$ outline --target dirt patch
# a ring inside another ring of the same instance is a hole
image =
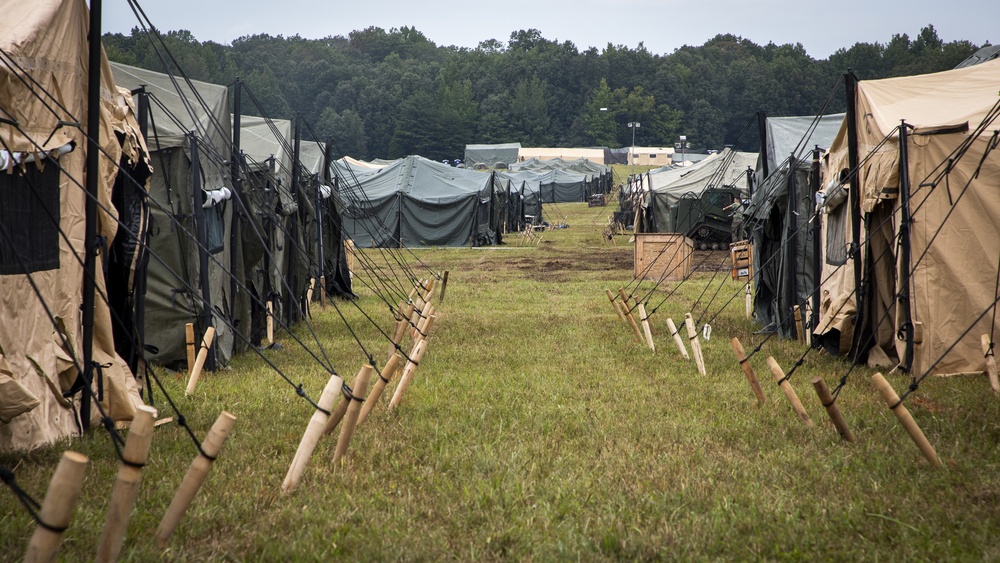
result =
[[[730,254],[728,250],[709,250],[705,251],[699,250],[695,250],[692,257],[693,271],[698,272],[730,271],[731,267],[728,258]]]

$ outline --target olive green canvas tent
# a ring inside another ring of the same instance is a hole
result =
[[[785,337],[794,337],[807,328],[794,326],[793,307],[797,305],[801,308],[803,320],[812,325],[811,320],[805,318],[806,305],[817,293],[819,264],[816,250],[819,237],[819,221],[811,219],[814,213],[818,174],[813,174],[813,151],[816,146],[825,151],[842,125],[844,113],[824,116],[768,117],[765,124],[765,150],[761,154],[756,165],[755,186],[748,205],[744,210],[743,228],[753,245],[754,297],[755,320],[769,330],[776,329]],[[818,300],[811,309],[818,315]]]
[[[143,86],[150,99],[148,143],[154,172],[149,191],[152,215],[146,308],[147,360],[173,366],[186,360],[185,323],[195,323],[197,334],[202,334],[209,324],[215,327],[216,334],[209,365],[228,363],[233,352],[235,336],[230,326],[247,320],[233,317],[234,296],[229,272],[241,272],[242,266],[234,263],[230,241],[233,205],[228,199],[232,194],[228,163],[231,151],[231,125],[227,87],[195,81],[185,82],[182,78],[111,62],[115,78],[120,85],[135,90]],[[206,275],[202,276],[202,249],[206,252]],[[201,173],[192,173],[196,157]],[[195,217],[203,217],[204,225],[198,224]],[[196,194],[196,184],[203,193]]]
[[[337,178],[336,189],[344,203],[343,227],[358,247],[431,246],[480,246],[498,243],[503,224],[499,196],[502,188],[495,174],[457,168],[416,156],[410,156],[366,174],[343,175],[342,168],[336,168]]]

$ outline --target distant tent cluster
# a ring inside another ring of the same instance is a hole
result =
[[[611,169],[607,166],[596,164],[592,161],[582,158],[572,161],[560,159],[541,160],[532,158],[509,166],[510,173],[521,173],[520,178],[525,179],[530,178],[538,183],[538,192],[541,203],[565,203],[586,201],[592,196],[610,193],[613,186]]]
[[[336,191],[347,203],[344,212],[344,228],[358,247],[442,246],[483,246],[501,243],[505,222],[504,189],[495,174],[454,167],[417,156],[411,156],[383,165],[371,165],[354,161],[341,160],[333,163]]]

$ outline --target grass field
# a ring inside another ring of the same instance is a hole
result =
[[[632,252],[624,237],[611,247],[599,237],[611,209],[562,204],[569,228],[547,232],[538,246],[414,251],[434,269],[451,271],[447,293],[414,382],[396,413],[388,413],[385,399],[358,430],[345,466],[332,464],[335,436],[322,439],[295,493],[281,494],[280,485],[313,409],[253,354],[237,358],[229,369],[205,376],[192,398],[183,397],[184,381],[169,374],[164,381],[200,437],[223,408],[238,416],[237,425],[209,479],[165,551],[157,548],[152,535],[196,450],[186,435],[172,423],[157,428],[122,558],[136,560],[561,560],[750,559],[787,560],[1000,560],[1000,400],[990,392],[986,377],[927,380],[906,403],[947,467],[935,470],[926,462],[874,390],[868,370],[855,370],[838,401],[857,440],[849,445],[837,436],[808,381],[820,374],[833,386],[847,365],[812,352],[791,380],[816,426],[807,429],[797,418],[767,372],[764,358],[772,354],[787,370],[803,350],[795,343],[773,339],[752,360],[769,402],[759,408],[730,350],[729,337],[739,335],[748,351],[761,340],[744,316],[742,294],[715,320],[712,340],[703,343],[709,375],[699,376],[693,363],[680,359],[665,328],[666,317],[681,320],[713,275],[699,272],[651,316],[658,351],[639,346],[603,294],[632,281]],[[0,464],[15,468],[19,483],[40,499],[63,449],[75,449],[91,457],[82,496],[61,552],[67,561],[93,558],[118,464],[106,433],[97,427],[86,437],[21,456],[0,455]],[[314,311],[314,327],[336,370],[350,380],[366,359],[332,307]],[[284,372],[316,399],[329,376],[284,333],[284,349],[265,352]],[[0,493],[0,560],[20,559],[34,525],[12,495]],[[339,301],[340,309],[381,364],[388,345],[354,307]],[[365,291],[358,303],[388,330],[392,320],[384,303]],[[721,274],[712,283],[723,284],[712,313],[741,288]],[[649,302],[655,307],[673,284],[659,288]],[[892,375],[893,386],[902,391],[910,381]],[[158,393],[161,416],[172,415]]]

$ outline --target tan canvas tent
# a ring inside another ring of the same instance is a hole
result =
[[[839,181],[849,179],[847,119],[825,158],[826,214],[824,222],[825,264],[820,333],[839,335],[841,351],[847,349],[854,330],[852,319],[857,302],[853,291],[856,284],[853,259],[847,255],[852,237],[850,210],[854,204],[867,218],[867,228],[861,227],[863,286],[871,289],[861,294],[863,331],[873,331],[871,342],[893,359],[906,363],[907,340],[913,340],[912,373],[918,377],[929,370],[936,374],[982,373],[985,363],[979,336],[990,331],[992,315],[988,314],[963,336],[975,319],[994,303],[1000,240],[996,224],[1000,223],[1000,153],[993,151],[995,121],[982,133],[978,128],[997,106],[1000,81],[1000,61],[926,75],[857,82],[855,110],[858,142],[860,198],[849,198]],[[901,171],[909,175],[909,237],[901,222]],[[905,148],[909,166],[902,171],[899,126],[902,119],[910,127]],[[909,268],[902,247],[910,247]]]
[[[0,178],[0,226],[8,236],[0,238],[0,305],[4,314],[0,329],[0,450],[29,450],[69,435],[77,431],[76,406],[83,396],[79,393],[63,396],[77,381],[82,336],[81,315],[83,275],[85,186],[87,58],[88,13],[85,0],[35,0],[6,4],[0,23],[0,46],[6,55],[0,56],[0,114],[11,121],[0,123]],[[126,94],[117,89],[106,61],[102,56],[101,81],[101,146],[109,156],[100,159],[98,234],[111,241],[117,230],[111,196],[120,157],[139,159],[145,153]],[[114,419],[130,419],[139,400],[133,377],[125,361],[115,352],[111,315],[104,299],[104,279],[97,275],[93,361],[102,365],[102,404]],[[98,255],[97,271],[101,273],[106,257]],[[37,296],[28,280],[28,274],[41,293]],[[116,137],[116,131],[124,137],[124,147]],[[57,320],[54,326],[45,306]],[[60,121],[81,124],[60,126]]]

